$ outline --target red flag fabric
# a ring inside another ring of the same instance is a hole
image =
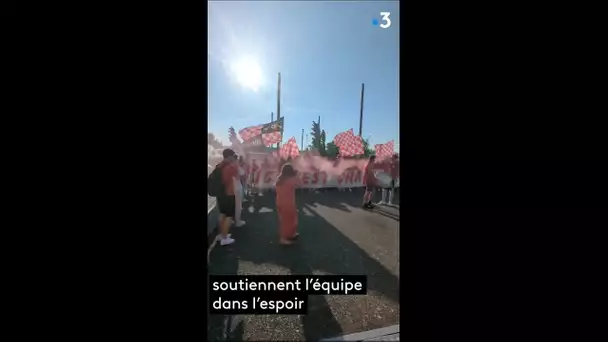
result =
[[[349,136],[354,136],[354,133],[352,127],[350,130],[337,134],[334,139],[334,144],[339,147],[340,146],[344,143],[345,139]]]
[[[282,146],[279,152],[280,157],[283,158],[287,159],[290,157],[293,159],[299,155],[299,148],[296,141],[295,137],[291,137],[287,142],[287,143]]]
[[[240,130],[239,134],[244,141],[247,142],[259,136],[261,136],[264,145],[269,146],[275,143],[280,143],[282,140],[283,122],[283,118],[280,118],[279,120],[266,124],[259,125],[247,127]]]
[[[376,144],[375,147],[375,154],[377,159],[381,159],[385,158],[390,157],[394,154],[394,141],[392,140],[384,144]]]
[[[334,138],[334,142],[340,151],[340,156],[344,157],[360,155],[364,155],[364,150],[362,140],[360,136],[355,136],[352,129],[348,130],[348,131],[340,133]]]

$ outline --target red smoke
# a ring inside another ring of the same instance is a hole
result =
[[[290,161],[294,168],[300,172],[324,172],[329,176],[339,176],[349,169],[356,169],[361,170],[368,162],[368,158],[358,159],[344,159],[340,158],[336,160],[332,160],[324,157],[311,155],[307,154],[303,154]],[[279,169],[280,159],[269,154],[264,156],[258,154],[254,156],[244,156],[248,169],[248,173],[261,167],[267,169]],[[214,166],[221,161],[222,157],[221,150],[210,151],[208,159],[208,165]],[[387,158],[382,160],[377,160],[373,169],[381,169],[387,166],[390,159]]]

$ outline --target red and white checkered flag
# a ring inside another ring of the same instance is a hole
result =
[[[344,156],[353,156],[362,155],[365,153],[363,145],[362,138],[359,136],[355,136],[353,135],[346,140],[345,145],[343,149],[340,150],[344,153],[341,154]]]
[[[394,154],[394,141],[392,140],[384,144],[376,144],[375,147],[375,154],[377,159],[381,159],[385,158],[390,157]]]
[[[256,137],[261,135],[262,139],[264,145],[269,146],[275,143],[279,143],[282,141],[283,121],[283,117],[278,120],[268,124],[264,124],[260,125],[247,127],[240,130],[239,134],[244,141],[247,142]]]
[[[288,159],[289,157],[294,158],[298,156],[299,156],[299,148],[296,141],[295,137],[292,137],[281,148],[279,154],[281,158]]]
[[[334,144],[339,148],[340,152],[340,156],[344,157],[360,155],[364,155],[364,150],[362,140],[360,136],[355,136],[352,129],[338,134],[334,139]]]
[[[354,133],[352,127],[350,130],[337,134],[334,139],[334,144],[339,147],[340,146],[342,145],[345,139],[349,136],[354,136]]]

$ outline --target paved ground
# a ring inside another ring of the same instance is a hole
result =
[[[308,315],[248,315],[227,317],[219,315],[210,315],[207,337],[208,341],[227,340],[303,340],[312,341],[365,331],[399,324],[399,209],[386,207],[380,211],[367,211],[359,208],[362,195],[362,191],[342,192],[334,190],[323,193],[311,193],[305,192],[298,194],[300,239],[296,245],[288,247],[278,245],[278,230],[273,196],[256,197],[252,205],[247,206],[244,217],[248,225],[232,230],[236,243],[230,246],[216,247],[211,251],[209,273],[217,274],[368,274],[368,296],[309,296]]]

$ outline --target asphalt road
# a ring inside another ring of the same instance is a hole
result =
[[[368,296],[309,296],[308,315],[248,315],[234,316],[210,315],[207,336],[208,341],[227,340],[316,340],[391,326],[399,323],[399,208],[384,207],[380,210],[368,211],[360,208],[362,191],[347,192],[329,191],[325,193],[310,193],[306,190],[298,195],[300,239],[296,245],[286,247],[278,244],[278,231],[273,194],[254,198],[253,204],[247,205],[243,217],[248,225],[231,231],[237,243],[224,247],[217,246],[211,251],[209,270],[210,274],[278,274],[368,274]]]

